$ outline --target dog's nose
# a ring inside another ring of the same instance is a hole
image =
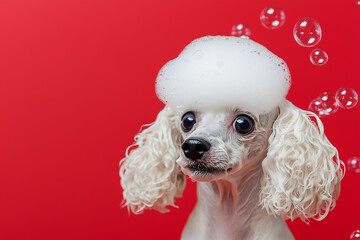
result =
[[[197,160],[202,158],[203,154],[209,150],[211,146],[207,141],[201,139],[197,139],[193,138],[185,141],[182,145],[182,149],[186,157],[192,160]]]

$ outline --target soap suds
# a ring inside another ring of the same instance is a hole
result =
[[[198,110],[202,111],[227,107],[233,107],[259,114],[268,113],[284,101],[291,83],[289,70],[285,62],[261,45],[249,39],[235,37],[215,36],[208,36],[197,39],[192,42],[182,51],[178,57],[164,65],[160,71],[156,80],[156,93],[160,100],[167,104],[178,113],[182,113],[190,110],[194,111]]]

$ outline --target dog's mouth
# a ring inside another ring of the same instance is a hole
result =
[[[177,160],[177,162],[180,166],[184,174],[188,175],[192,180],[199,181],[210,181],[221,178],[228,175],[232,168],[228,167],[216,167],[210,166],[203,162],[190,162],[181,157]]]
[[[203,182],[207,182],[222,178],[226,176],[227,175],[227,171],[223,168],[216,168],[199,165],[190,165],[186,167],[182,167],[182,171],[187,175],[193,180]]]
[[[206,166],[196,165],[191,165],[187,167],[189,170],[195,173],[212,174],[224,173],[225,171],[225,169],[220,168],[204,167]]]

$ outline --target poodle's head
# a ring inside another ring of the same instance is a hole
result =
[[[211,181],[223,178],[230,178],[246,170],[245,166],[251,164],[256,165],[261,172],[260,176],[261,188],[259,192],[260,204],[270,214],[293,219],[298,217],[304,220],[311,218],[322,220],[334,206],[339,194],[343,173],[337,151],[326,138],[321,121],[314,113],[301,110],[285,99],[290,83],[290,77],[285,63],[262,46],[239,38],[215,37],[191,44],[178,57],[181,61],[170,61],[159,74],[157,85],[157,94],[166,104],[165,108],[159,113],[157,119],[135,137],[135,143],[127,149],[126,156],[120,163],[120,175],[125,205],[134,213],[141,213],[144,209],[152,208],[162,212],[167,211],[167,206],[175,206],[174,197],[181,197],[185,184],[185,175],[196,181]],[[236,70],[228,74],[234,67],[233,62],[237,63]],[[178,83],[184,79],[184,86]],[[238,64],[249,64],[244,67]],[[315,123],[309,117],[315,118]]]

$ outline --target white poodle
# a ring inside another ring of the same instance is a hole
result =
[[[321,220],[334,208],[340,192],[340,181],[343,177],[342,163],[339,159],[337,150],[327,139],[320,119],[313,113],[299,109],[284,98],[276,107],[265,113],[253,112],[246,107],[230,106],[214,109],[205,108],[201,109],[195,105],[177,109],[167,104],[155,121],[135,137],[136,143],[127,149],[126,156],[121,162],[120,174],[125,204],[135,215],[150,207],[164,213],[168,206],[175,206],[174,197],[181,197],[185,184],[185,174],[197,182],[198,201],[182,233],[182,239],[220,239],[224,240],[247,239],[294,239],[284,220],[299,218],[306,222],[309,218]],[[315,124],[310,120],[309,116],[316,120]]]

